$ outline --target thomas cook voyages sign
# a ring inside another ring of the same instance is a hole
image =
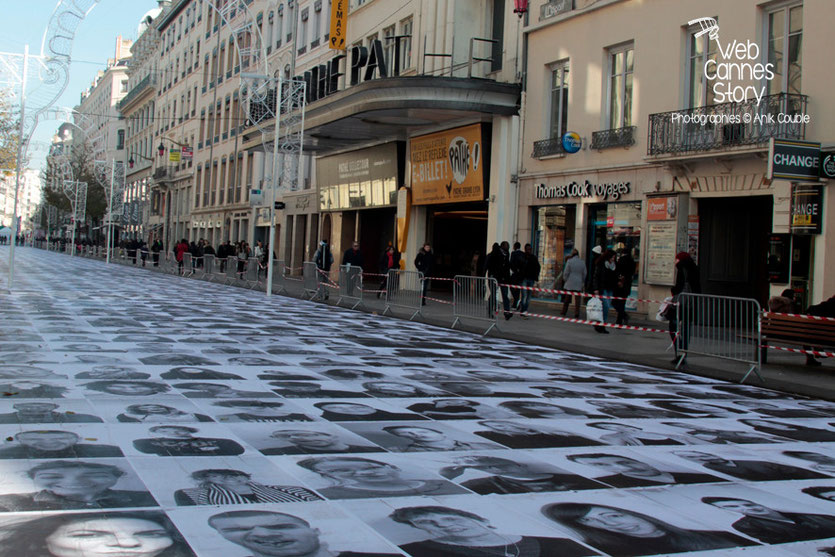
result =
[[[481,123],[413,138],[410,150],[412,202],[416,205],[484,200],[483,170],[484,162],[482,143]]]

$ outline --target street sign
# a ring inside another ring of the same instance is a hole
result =
[[[285,209],[286,205],[284,202],[276,201],[274,205],[275,210],[280,210]]]
[[[175,162],[177,163],[181,161],[181,153],[179,149],[173,148],[169,150],[169,162]]]
[[[348,0],[332,0],[331,11],[331,20],[329,44],[329,49],[346,50],[347,21],[348,9]]]
[[[769,144],[769,153],[767,179],[782,179],[797,182],[818,182],[819,178],[821,158],[820,143],[772,138]]]
[[[262,190],[258,189],[250,189],[250,202],[251,206],[260,206],[263,202],[263,194]]]
[[[193,157],[193,151],[192,147],[188,146],[186,146],[182,148],[181,155],[183,160],[191,160]]]

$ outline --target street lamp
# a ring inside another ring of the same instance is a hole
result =
[[[154,158],[148,157],[140,153],[132,153],[130,159],[129,157],[128,164],[130,169],[133,169],[134,165],[135,165],[134,154],[145,160],[152,162],[153,162]]]
[[[513,13],[515,13],[519,16],[520,20],[528,10],[528,4],[529,4],[528,0],[514,0],[514,8]]]
[[[160,157],[164,156],[165,152],[165,146],[162,140],[166,140],[180,147],[189,147],[189,145],[185,143],[179,142],[166,136],[162,136],[160,142],[157,148],[158,152],[158,156]]]

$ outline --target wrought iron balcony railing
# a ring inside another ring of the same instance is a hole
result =
[[[564,154],[565,152],[562,145],[562,140],[559,136],[554,138],[551,138],[534,142],[534,147],[532,157],[537,159],[552,155]]]
[[[592,133],[591,149],[599,150],[616,147],[628,147],[635,144],[635,138],[637,127],[632,126],[620,128],[597,131]]]
[[[776,137],[801,140],[805,138],[805,125],[803,117],[806,113],[808,97],[804,95],[781,93],[762,97],[759,104],[755,98],[736,103],[726,103],[691,109],[653,114],[649,115],[648,144],[648,155],[676,154],[725,149],[738,146],[763,145],[771,138]]]
[[[117,109],[126,106],[145,91],[147,87],[151,87],[155,86],[157,82],[155,74],[150,74],[144,78],[123,97],[117,104]]]

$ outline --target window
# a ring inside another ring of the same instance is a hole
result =
[[[708,34],[696,37],[696,33],[700,32],[700,27],[690,28],[688,35],[687,54],[688,61],[687,72],[687,107],[691,108],[707,106],[714,104],[714,95],[712,86],[706,79],[704,73],[704,65],[709,60],[716,60],[716,42],[710,39]]]
[[[319,9],[315,10],[312,21],[311,30],[311,48],[318,46],[321,26],[321,1],[318,5]]]
[[[202,167],[198,166],[196,173],[195,184],[196,184],[195,193],[195,199],[194,204],[195,208],[200,207],[200,191],[202,183],[201,181],[202,175]]]
[[[609,50],[609,86],[608,95],[609,99],[608,108],[608,129],[615,129],[631,126],[634,55],[634,47],[630,42],[630,45]]]
[[[123,93],[127,93],[128,91],[128,81],[126,80],[122,80],[120,84],[120,92]]]
[[[306,51],[307,31],[308,27],[308,10],[306,7],[301,13],[301,23],[299,27],[299,35],[297,39],[298,49],[298,53],[301,54]]]
[[[394,35],[395,37],[395,26],[393,25],[383,29],[383,43],[385,64],[391,76],[393,69],[393,59],[395,44]]]
[[[366,45],[369,49],[372,48],[373,44],[374,41],[378,40],[378,35],[379,34],[375,33],[367,37],[366,41]]]
[[[123,150],[125,145],[125,131],[124,129],[120,129],[118,130],[117,131],[117,142],[116,149],[119,150]]]
[[[406,38],[402,39],[400,44],[401,70],[411,67],[412,41],[413,19],[410,17],[401,21],[400,26],[400,36],[406,36]]]
[[[564,62],[558,64],[551,68],[550,93],[550,113],[549,124],[550,138],[556,138],[560,137],[566,133],[567,129],[568,93],[569,87],[569,67],[568,62]]]
[[[783,7],[768,14],[767,36],[768,48],[768,62],[773,64],[774,78],[768,82],[768,94],[775,94],[783,92],[793,94],[801,94],[803,9],[802,4]]]

